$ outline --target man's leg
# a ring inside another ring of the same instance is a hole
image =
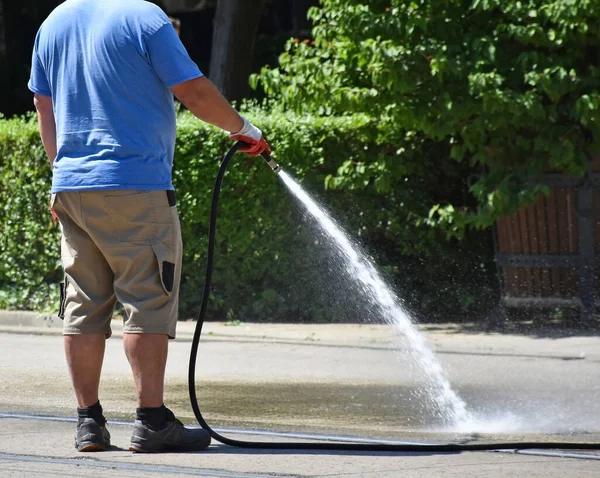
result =
[[[106,338],[105,334],[94,334],[90,335],[65,335],[64,340],[65,354],[77,402],[78,408],[91,407],[99,401],[98,395],[101,372],[105,349]]]
[[[137,403],[138,408],[156,408],[163,406],[163,398],[165,371],[168,349],[168,335],[162,334],[125,333],[123,337],[125,352],[132,369],[136,389]]]
[[[172,449],[181,450],[205,450],[210,444],[210,436],[206,430],[200,429],[187,429],[163,403],[164,380],[168,348],[169,334],[149,333],[124,333],[124,348],[133,372],[137,396],[137,402],[136,419],[129,450],[137,452],[158,452]]]
[[[80,451],[90,451],[103,450],[110,447],[110,436],[98,397],[98,391],[105,348],[105,340],[111,333],[110,324],[116,299],[112,285],[114,278],[113,274],[103,255],[90,235],[81,216],[83,210],[80,193],[69,192],[56,194],[53,199],[53,206],[61,224],[62,233],[61,248],[62,263],[65,273],[64,285],[61,298],[60,311],[64,320],[64,344],[66,359],[75,393],[77,404],[78,423],[75,438],[75,446]]]
[[[95,451],[104,450],[110,446],[110,434],[106,428],[106,421],[98,398],[99,384],[105,348],[106,334],[93,334],[89,335],[64,335],[65,354],[77,402],[78,424],[75,439],[75,446],[80,451]]]

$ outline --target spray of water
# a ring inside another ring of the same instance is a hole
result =
[[[471,422],[472,418],[463,400],[453,391],[441,365],[423,336],[418,330],[398,298],[381,277],[375,266],[348,237],[329,215],[285,172],[281,172],[280,177],[291,193],[303,204],[325,234],[330,237],[338,250],[344,258],[346,270],[351,277],[355,278],[370,306],[376,308],[389,324],[396,328],[400,334],[406,338],[410,358],[420,369],[426,385],[424,390],[426,400],[436,407],[439,416],[448,427]]]

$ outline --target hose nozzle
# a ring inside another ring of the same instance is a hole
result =
[[[277,174],[281,172],[281,166],[274,160],[272,158],[267,152],[263,152],[261,155],[263,158],[267,163],[272,170]]]

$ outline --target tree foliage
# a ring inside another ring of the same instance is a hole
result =
[[[534,181],[543,171],[558,170],[573,175],[583,174],[588,160],[599,152],[600,132],[600,0],[323,0],[321,7],[311,9],[314,41],[289,40],[278,69],[265,69],[252,80],[288,108],[325,115],[359,112],[368,114],[380,124],[380,130],[398,143],[395,162],[377,157],[364,164],[345,164],[327,181],[330,187],[346,188],[378,182],[390,191],[400,186],[408,173],[394,165],[407,155],[434,154],[439,168],[452,172],[460,162],[479,174],[470,184],[471,202],[452,201],[432,202],[428,218],[417,220],[443,227],[451,235],[461,236],[468,227],[487,228],[500,215],[509,214],[547,189]]]

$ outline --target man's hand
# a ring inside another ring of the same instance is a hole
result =
[[[56,196],[56,194],[52,194],[50,195],[49,206],[52,217],[55,221],[59,221],[54,209],[54,204]]]
[[[253,125],[245,118],[243,118],[244,124],[242,128],[236,133],[230,133],[230,138],[235,141],[241,141],[247,144],[239,148],[238,151],[246,153],[251,156],[256,156],[260,155],[264,152],[270,153],[271,151],[268,144],[264,138],[260,129]]]

